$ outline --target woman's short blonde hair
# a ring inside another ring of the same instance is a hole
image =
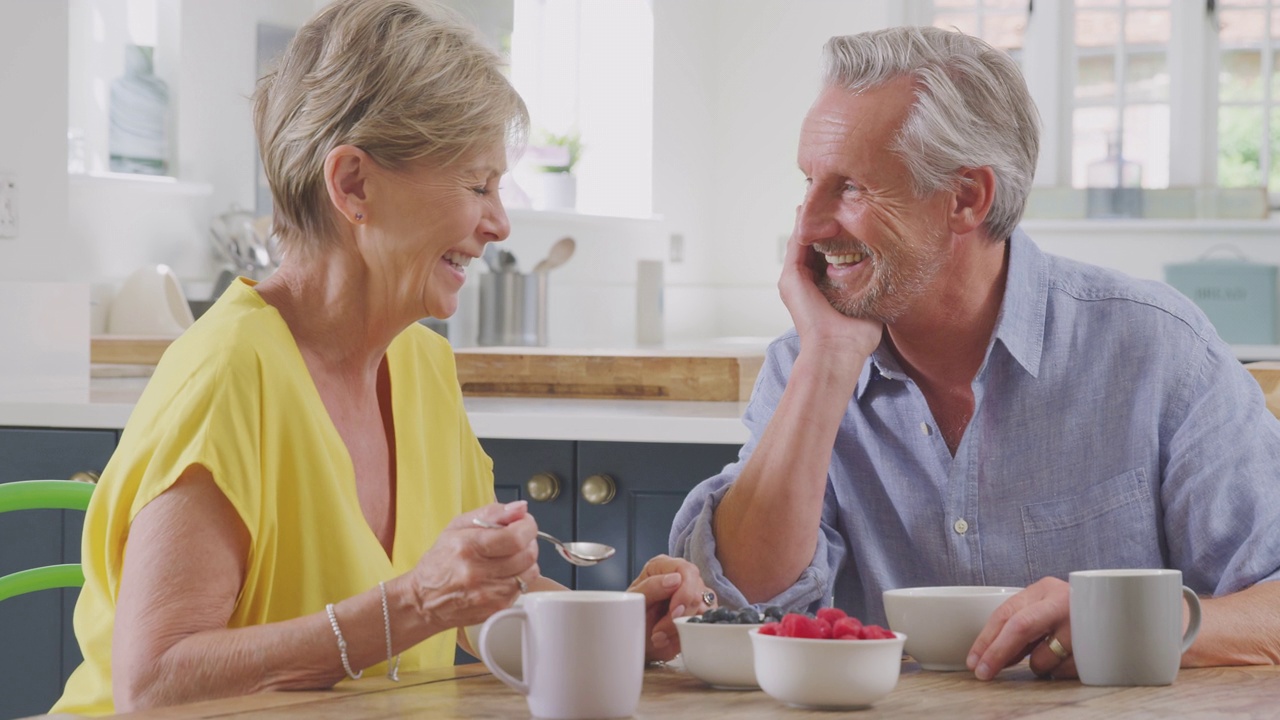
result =
[[[274,199],[274,229],[288,246],[305,237],[323,243],[336,237],[335,215],[330,209],[323,173],[326,154],[339,145],[356,145],[384,167],[399,168],[422,158],[443,165],[499,143],[520,144],[527,134],[529,121],[526,106],[501,71],[502,59],[482,43],[475,32],[444,7],[420,0],[337,0],[300,29],[273,70],[259,80],[253,99],[254,125],[264,169]]]

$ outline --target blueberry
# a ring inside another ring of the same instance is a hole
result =
[[[761,624],[761,618],[758,612],[753,607],[748,607],[739,612],[737,623],[740,624]]]
[[[702,623],[703,621],[700,616],[694,615],[689,618],[686,622],[689,623]]]
[[[764,609],[764,615],[765,617],[774,621],[781,621],[785,614],[785,611],[781,608],[777,606],[770,606]]]

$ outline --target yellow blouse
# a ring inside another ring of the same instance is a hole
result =
[[[192,463],[207,467],[252,536],[245,582],[227,626],[234,628],[274,622],[323,611],[325,604],[353,596],[412,568],[454,516],[493,501],[492,461],[483,453],[465,414],[452,351],[446,340],[416,324],[397,337],[386,352],[391,380],[397,466],[396,521],[392,558],[388,556],[364,518],[356,494],[351,459],[320,398],[285,321],[246,281],[238,281],[166,352],[136,406],[88,507],[82,543],[85,583],[74,613],[75,631],[85,660],[74,672],[53,711],[93,715],[113,713],[110,660],[115,608],[130,524],[141,508],[168,488]],[[452,665],[456,633],[446,631],[402,653],[402,670]],[[385,671],[384,662],[370,671],[374,677]]]

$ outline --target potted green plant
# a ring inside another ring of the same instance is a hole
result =
[[[575,129],[563,134],[557,134],[545,131],[539,133],[534,145],[530,147],[531,161],[539,171],[539,192],[534,206],[548,210],[574,210],[576,205],[576,177],[573,173],[573,168],[581,157],[582,147],[579,134]]]

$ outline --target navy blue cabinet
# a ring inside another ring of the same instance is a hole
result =
[[[70,622],[79,590],[49,590],[12,598],[0,603],[0,634],[5,649],[0,654],[0,720],[45,713],[60,695],[67,676],[82,661]],[[81,471],[101,473],[116,445],[117,433],[113,430],[77,430],[0,428],[0,483],[37,479],[66,479]],[[0,575],[30,567],[79,561],[83,512],[50,510],[0,514]]]

